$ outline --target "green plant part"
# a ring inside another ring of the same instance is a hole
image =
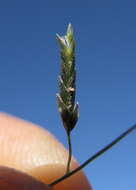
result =
[[[58,107],[64,127],[66,130],[68,139],[69,151],[69,156],[67,166],[66,174],[63,176],[57,179],[48,185],[51,187],[59,183],[69,177],[73,175],[85,167],[90,163],[96,159],[110,149],[124,138],[135,130],[136,130],[136,125],[131,126],[131,127],[120,135],[107,145],[97,152],[78,167],[70,172],[70,165],[72,153],[71,141],[70,134],[72,130],[75,126],[79,115],[78,104],[75,104],[75,99],[76,87],[75,82],[76,78],[75,63],[75,44],[73,36],[73,30],[71,24],[69,24],[68,27],[66,35],[67,36],[61,37],[57,34],[57,39],[60,45],[61,59],[61,73],[59,78],[59,82],[60,92],[57,96]]]
[[[75,82],[76,78],[75,63],[75,44],[73,36],[73,30],[71,24],[69,24],[68,27],[66,35],[67,36],[61,37],[57,34],[57,39],[59,43],[60,47],[61,59],[61,73],[59,77],[59,85],[60,91],[58,95],[57,93],[57,99],[59,110],[63,123],[64,126],[67,132],[70,132],[74,127],[78,119],[78,104],[75,104],[75,100],[76,86]]]
[[[60,47],[61,63],[61,72],[59,78],[59,89],[60,91],[58,95],[57,93],[57,99],[58,107],[64,127],[67,133],[69,149],[69,156],[67,165],[67,169],[66,173],[68,173],[70,170],[70,165],[72,153],[71,141],[70,134],[72,130],[75,126],[77,122],[79,114],[78,103],[75,104],[76,84],[75,85],[76,79],[75,60],[75,43],[73,35],[73,29],[71,25],[72,24],[69,24],[67,30],[66,35],[62,37],[60,37],[57,33],[57,39],[59,43]]]
[[[64,180],[73,175],[82,169],[95,160],[109,150],[115,145],[119,142],[124,138],[134,131],[135,129],[136,131],[136,125],[131,126],[128,130],[127,130],[120,135],[107,145],[97,152],[92,156],[88,159],[82,164],[80,166],[73,170],[61,177],[57,179],[48,185],[51,187],[59,183]]]

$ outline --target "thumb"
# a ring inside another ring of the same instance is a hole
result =
[[[0,116],[0,165],[14,168],[18,170],[26,173],[47,184],[64,175],[66,169],[66,165],[68,153],[60,143],[47,131],[33,124],[11,116],[1,113]],[[75,189],[82,190],[82,189],[86,190],[90,190],[92,189],[89,184],[84,174],[81,171],[76,174],[61,182],[53,187],[54,190],[71,190]],[[76,162],[73,158],[71,165],[71,170],[78,166]]]
[[[0,166],[0,189],[3,190],[25,190],[23,189],[28,190],[52,190],[49,187],[35,179],[28,175],[22,172],[15,170],[15,169],[2,166]]]

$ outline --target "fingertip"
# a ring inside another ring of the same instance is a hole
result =
[[[36,178],[44,183],[46,182],[48,184],[52,183],[52,182],[61,177],[65,174],[66,168],[66,166],[60,163],[56,164],[54,164],[46,166],[41,166],[30,171],[31,175],[36,177]],[[80,171],[75,174],[62,181],[55,185],[53,187],[54,190],[71,190],[75,189],[82,190],[92,190],[92,188],[83,172],[81,171]],[[72,159],[71,169],[78,167],[77,163],[73,160]]]
[[[0,166],[0,189],[3,190],[34,190],[52,190],[48,186],[41,182],[28,175],[25,173],[15,170],[16,169]]]
[[[54,181],[65,174],[68,154],[66,150],[61,143],[57,140],[47,131],[34,124],[27,122],[18,118],[3,114],[0,114],[0,138],[1,136],[0,147],[1,150],[0,155],[0,165],[11,167],[24,172],[47,184],[48,184]],[[67,179],[52,187],[55,190],[71,190],[75,189],[82,190],[92,190],[86,177],[82,171],[80,171]],[[77,168],[77,163],[72,159],[71,169]]]

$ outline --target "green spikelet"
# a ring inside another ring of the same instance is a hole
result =
[[[57,99],[59,111],[61,115],[62,121],[64,126],[68,133],[69,132],[75,127],[75,126],[77,122],[79,113],[78,105],[77,103],[75,104],[76,85],[75,82],[76,78],[75,61],[75,44],[73,34],[73,30],[71,24],[69,24],[67,30],[66,34],[64,37],[60,37],[57,33],[57,39],[59,43],[60,47],[61,61],[61,72],[59,78],[59,87],[60,91],[58,95],[57,93]]]

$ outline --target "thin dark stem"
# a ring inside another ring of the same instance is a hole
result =
[[[71,140],[71,136],[70,132],[67,132],[68,144],[68,159],[66,172],[67,175],[70,171],[70,166],[72,155],[72,149]]]
[[[67,174],[61,177],[50,184],[49,185],[49,186],[53,186],[57,184],[67,178],[74,174],[85,167],[86,166],[91,162],[95,160],[97,158],[103,154],[108,150],[111,148],[116,144],[122,139],[132,132],[135,128],[136,130],[136,125],[133,125],[133,126],[129,128],[129,129],[124,132],[114,140],[99,151],[97,153],[90,157],[90,158],[77,168],[73,170]]]

